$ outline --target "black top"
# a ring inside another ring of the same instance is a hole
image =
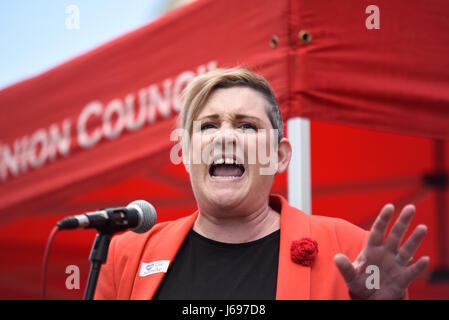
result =
[[[209,239],[191,230],[169,269],[153,299],[205,300],[210,299],[216,300],[245,299],[264,300],[275,299],[276,293],[278,263],[280,239],[280,229],[260,239],[246,243],[233,244],[220,242]]]

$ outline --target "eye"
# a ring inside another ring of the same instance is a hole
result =
[[[256,126],[253,125],[249,123],[244,123],[239,126],[240,129],[249,130],[257,130]]]
[[[214,124],[210,123],[206,123],[202,125],[201,126],[201,131],[209,129],[217,128],[216,127]]]

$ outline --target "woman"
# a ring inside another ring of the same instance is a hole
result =
[[[403,299],[410,282],[420,274],[429,263],[429,257],[422,257],[413,263],[409,263],[427,231],[426,225],[419,225],[403,245],[399,245],[415,211],[414,205],[405,206],[387,237],[386,229],[394,213],[394,208],[390,203],[383,207],[370,232],[361,229],[343,220],[306,214],[290,206],[283,197],[270,194],[275,175],[287,169],[291,156],[291,145],[283,133],[282,117],[272,90],[266,80],[244,68],[216,70],[197,77],[186,87],[183,108],[180,114],[180,127],[186,131],[183,147],[184,164],[188,173],[199,210],[191,215],[174,221],[157,224],[152,230],[142,235],[129,232],[114,238],[111,244],[107,262],[102,269],[96,293],[96,299],[347,299]]]

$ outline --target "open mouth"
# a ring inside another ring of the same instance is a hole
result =
[[[246,170],[242,164],[237,164],[236,160],[227,158],[225,159],[221,158],[214,161],[214,162],[210,167],[209,172],[210,176],[215,177],[228,177],[232,178],[233,177],[237,178],[242,176]]]

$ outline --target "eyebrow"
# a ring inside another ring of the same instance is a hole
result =
[[[211,115],[205,116],[201,118],[197,119],[198,121],[207,120],[215,120],[220,118],[221,117],[217,114],[213,114]]]
[[[235,117],[236,120],[249,119],[257,122],[261,122],[261,119],[252,116],[246,115],[237,114]]]
[[[259,118],[247,115],[242,114],[238,114],[234,116],[235,121],[236,120],[249,119],[258,122],[263,122]],[[208,115],[198,119],[199,121],[210,120],[215,120],[220,118],[220,115],[218,114],[211,114],[213,115]]]

